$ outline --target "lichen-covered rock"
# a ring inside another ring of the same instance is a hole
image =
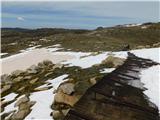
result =
[[[19,106],[20,104],[25,103],[29,101],[29,98],[26,96],[25,96],[21,98],[15,103],[15,107]]]
[[[62,84],[59,88],[59,90],[60,90],[64,93],[70,95],[75,92],[74,87],[75,85],[72,83],[66,83]]]
[[[28,82],[31,84],[33,84],[37,82],[39,78],[35,78],[31,80]]]
[[[24,77],[20,76],[14,79],[13,78],[13,82],[20,82],[23,78]]]
[[[91,86],[89,82],[87,81],[79,81],[78,82],[77,81],[75,85],[74,89],[75,87],[75,92],[79,94],[82,94]]]
[[[58,111],[53,111],[52,113],[53,119],[57,119],[55,120],[62,118],[63,116],[63,115],[60,111],[56,110]]]
[[[103,59],[102,64],[104,64],[108,66],[109,67],[115,68],[123,64],[125,60],[125,59],[117,57],[115,57],[111,55],[109,56],[104,60]]]
[[[75,95],[69,96],[71,95],[64,94],[64,93],[59,91],[56,95],[55,93],[54,101],[57,103],[62,103],[72,106],[78,101],[80,96]]]
[[[25,97],[20,98],[16,103],[14,107],[18,107],[18,108],[17,112],[13,113],[13,115],[9,118],[12,120],[21,120],[25,118],[30,112],[31,111],[31,107],[37,102],[33,101],[30,101],[29,97],[27,96],[23,96]]]
[[[28,109],[24,110],[21,110],[13,114],[11,117],[12,120],[23,120],[30,112],[30,110]]]
[[[19,110],[24,110],[28,109],[33,106],[36,102],[34,101],[29,101],[31,102],[24,103],[19,105]]]

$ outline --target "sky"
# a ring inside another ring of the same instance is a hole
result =
[[[70,1],[60,1],[62,2],[54,1],[30,1],[26,2],[14,1],[2,1],[1,12],[3,13],[1,14],[2,26],[0,27],[10,27],[33,28],[61,28],[94,29],[100,26],[104,27],[108,27],[121,24],[136,23],[153,22],[157,22],[160,20],[159,15],[159,2],[157,1],[148,2],[146,1],[140,1],[142,2],[134,1],[131,2],[127,1],[91,1],[76,1],[78,2]]]

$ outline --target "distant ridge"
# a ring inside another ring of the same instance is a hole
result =
[[[20,31],[27,31],[32,29],[20,28],[16,27],[18,28],[1,28],[1,30],[7,30]]]
[[[43,27],[45,28],[32,28],[34,29],[29,28],[25,28],[15,27],[16,28],[12,27],[4,27],[0,29],[3,30],[9,30],[20,31],[18,32],[23,31],[28,31],[32,30],[30,31],[34,30],[35,32],[35,30],[42,31],[50,30],[63,31],[69,31],[67,30],[72,31],[80,31],[78,30],[87,31],[92,31],[88,29],[80,29],[76,28],[78,29],[66,28],[57,28],[59,27],[55,28],[57,27],[53,28],[52,27],[50,28],[45,27],[47,28]],[[142,26],[147,25],[160,24],[160,22],[147,22],[143,23],[137,23],[123,24],[119,24],[111,27],[107,27],[97,26],[97,28],[91,30],[101,30],[105,28],[105,29],[108,28],[124,27],[125,27],[129,26],[127,27],[134,26]]]

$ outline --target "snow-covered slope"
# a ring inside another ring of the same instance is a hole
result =
[[[142,70],[141,73],[140,78],[141,76],[141,81],[144,85],[145,89],[146,88],[148,89],[144,91],[144,94],[148,96],[151,102],[153,102],[159,109],[159,113],[160,111],[160,65],[155,65],[157,66],[153,66],[147,69]],[[130,51],[132,52],[136,55],[140,57],[150,59],[156,62],[160,63],[160,48],[154,48],[150,49],[145,49]]]
[[[68,59],[59,60],[59,62],[66,65],[67,64],[70,66],[78,66],[82,68],[87,68],[100,63],[110,55],[112,54],[116,57],[127,58],[127,53],[126,51],[114,52],[104,52],[96,55],[91,53],[73,52],[58,52],[54,49],[45,49],[45,51],[50,51],[48,52],[44,52],[46,53],[48,57],[44,56],[44,58],[50,58],[50,60],[61,59],[65,56],[74,56],[69,59],[67,58]],[[150,100],[160,108],[160,82],[160,65],[157,65],[141,71],[141,81],[147,89],[144,93],[144,94],[148,96]],[[37,101],[36,105],[34,106],[33,107],[33,111],[28,115],[26,119],[37,118],[38,114],[37,109],[42,110],[38,112],[43,112],[43,111],[43,107],[47,112],[44,112],[44,114],[41,114],[40,118],[50,118],[49,114],[51,110],[50,107],[51,103],[50,102],[52,101],[47,101],[52,97],[53,99],[52,90],[48,90],[43,92],[39,92],[31,94],[31,100],[33,100]],[[160,48],[151,48],[149,49],[145,49],[133,50],[129,51],[135,54],[135,55],[143,58],[150,59],[156,62],[160,63],[160,55],[159,57]],[[63,83],[63,79],[68,77],[64,75],[54,79],[53,83],[50,81],[48,81],[52,83],[51,85],[57,88],[62,81]],[[13,60],[13,57],[16,61],[18,56],[19,59],[23,57],[23,59],[26,58],[26,54],[33,52],[32,49],[31,51],[23,53],[24,54],[21,53],[18,55],[12,56],[9,58],[2,59],[4,60],[9,59]],[[99,72],[103,73],[110,72],[115,69],[110,69],[106,68]],[[7,108],[10,110],[15,109],[14,107],[14,103]],[[15,95],[11,95],[11,97],[6,97],[6,100],[15,98]],[[48,100],[42,100],[44,96]],[[39,55],[39,58],[42,58],[42,55]],[[40,102],[42,102],[45,104],[40,104]],[[39,50],[43,50],[45,48],[43,48]]]
[[[141,82],[144,83],[144,87],[148,89],[147,90],[143,92],[145,93],[144,94],[148,96],[150,101],[154,103],[157,107],[158,105],[159,111],[160,109],[160,65],[156,65],[158,66],[154,66],[149,68],[145,70],[142,70],[141,73]]]

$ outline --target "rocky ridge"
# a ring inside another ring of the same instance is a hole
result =
[[[17,70],[13,72],[9,75],[5,74],[1,76],[1,88],[2,86],[1,95],[1,118],[5,120],[12,120],[23,119],[28,115],[29,115],[32,110],[32,106],[36,105],[36,101],[31,101],[30,98],[30,94],[39,91],[43,91],[48,90],[52,88],[52,86],[48,86],[40,88],[38,87],[47,83],[48,78],[49,79],[54,78],[65,73],[69,74],[68,80],[60,84],[60,85],[57,90],[53,90],[53,94],[55,94],[56,95],[52,98],[50,99],[54,102],[52,102],[51,108],[53,111],[51,114],[54,119],[55,120],[62,120],[72,106],[73,107],[74,105],[80,98],[88,88],[96,83],[103,75],[98,72],[101,69],[110,67],[110,68],[114,67],[114,68],[124,63],[124,59],[119,58],[111,56],[110,56],[100,64],[87,69],[81,69],[77,67],[66,67],[60,64],[54,64],[50,61],[46,60],[42,62],[37,65],[34,65],[30,67],[25,71]],[[18,109],[11,111],[5,112],[5,108],[12,103],[16,103],[14,105],[14,107]],[[6,101],[5,97],[12,93],[16,93],[16,97],[12,100]]]

